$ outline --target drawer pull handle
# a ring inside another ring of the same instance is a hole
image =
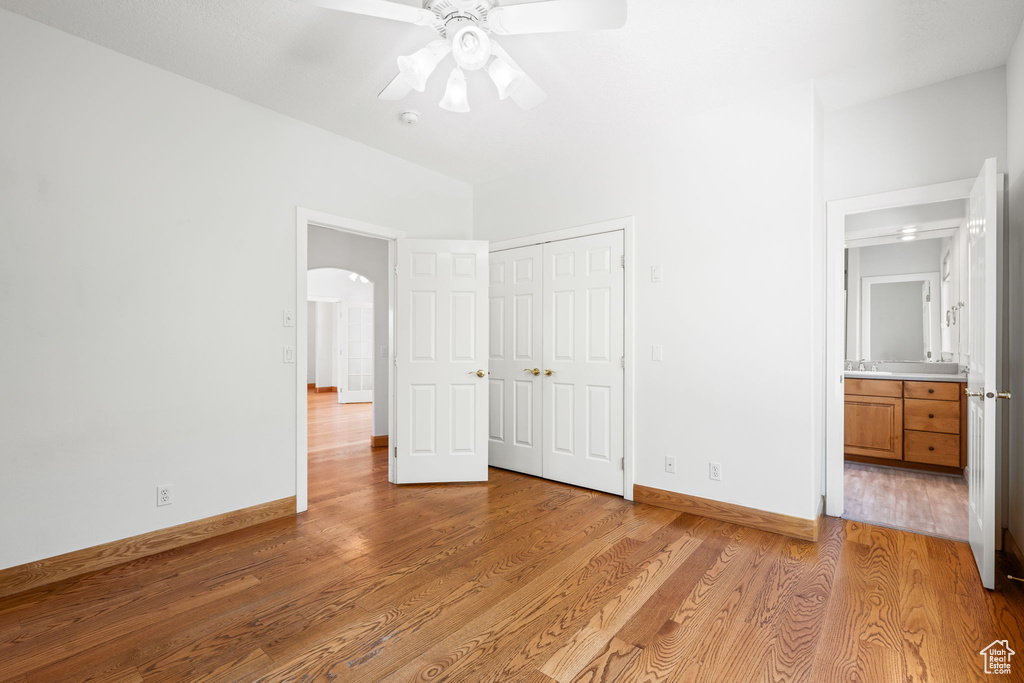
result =
[[[933,446],[929,446],[928,449],[930,451],[934,451],[935,449],[935,447]]]
[[[931,418],[929,419],[934,418],[934,414],[929,414],[928,417]]]

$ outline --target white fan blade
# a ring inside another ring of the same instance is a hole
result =
[[[400,4],[386,0],[296,0],[309,4],[325,8],[377,17],[421,25],[430,25],[438,19],[436,15],[427,9]]]
[[[400,100],[407,96],[413,88],[400,72],[379,94],[378,98],[384,100]]]
[[[524,110],[533,108],[544,102],[548,96],[508,54],[498,43],[492,40],[492,54],[503,59],[523,74],[523,81],[507,95]]]
[[[626,0],[547,0],[547,1],[497,7],[492,8],[488,15],[488,25],[495,34],[520,34],[621,28],[625,23],[627,14]]]

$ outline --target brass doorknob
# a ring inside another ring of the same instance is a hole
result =
[[[528,368],[523,370],[530,373],[534,376],[538,376],[541,372],[539,368],[529,369]]]
[[[487,374],[483,369],[475,371],[475,373],[469,373],[472,374],[476,374],[479,378],[483,378]]]
[[[550,369],[546,369],[544,373],[546,377],[555,374],[555,371]]]
[[[1002,392],[997,392],[997,398],[1008,400],[1012,399],[1012,395],[1010,391],[1004,391]]]
[[[980,391],[972,391],[965,388],[965,395],[969,397],[983,397],[984,393]]]

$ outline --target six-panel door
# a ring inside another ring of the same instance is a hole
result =
[[[489,360],[491,374],[489,378],[489,460],[491,465],[536,476],[542,476],[542,387],[544,379],[542,372],[543,259],[543,247],[537,245],[492,253],[490,257],[489,306]]]
[[[487,241],[409,240],[398,240],[396,316],[396,483],[487,481],[488,258]]]
[[[543,248],[544,269],[543,372],[543,477],[619,495],[623,494],[624,279],[622,262],[624,245],[623,232],[613,232],[545,244]]]

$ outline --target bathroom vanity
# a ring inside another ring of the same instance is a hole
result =
[[[845,456],[847,460],[960,474],[966,465],[967,445],[966,435],[967,403],[964,396],[967,378],[961,373],[879,372],[864,372],[850,371],[845,374]]]

